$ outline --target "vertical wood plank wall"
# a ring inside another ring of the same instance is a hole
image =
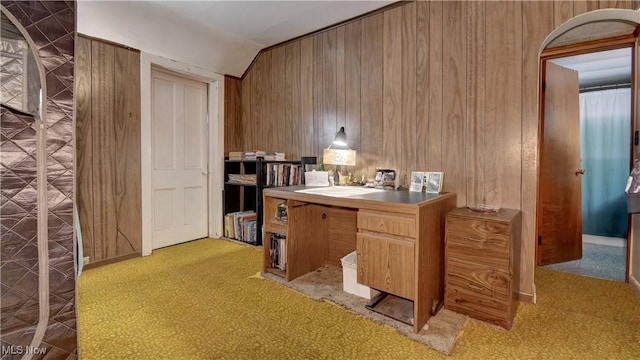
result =
[[[523,294],[533,294],[535,210],[538,122],[538,52],[543,40],[561,23],[584,12],[610,7],[631,9],[639,6],[637,1],[570,1],[480,1],[410,2],[262,52],[243,78],[241,86],[241,126],[229,130],[240,129],[240,143],[234,143],[234,150],[258,149],[285,152],[290,160],[305,156],[322,156],[322,149],[329,146],[337,129],[344,125],[350,146],[357,151],[357,166],[352,171],[358,176],[372,177],[376,168],[393,168],[399,172],[402,185],[408,186],[410,171],[444,171],[444,191],[457,192],[458,206],[503,207],[523,210],[523,234],[521,288]]]
[[[81,227],[84,257],[89,257],[89,265],[141,253],[141,217],[140,102],[140,53],[103,42],[78,36],[77,41],[77,55],[78,61],[76,89],[76,160],[78,164],[77,179],[77,204]]]

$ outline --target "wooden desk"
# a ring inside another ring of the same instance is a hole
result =
[[[446,214],[457,206],[455,193],[437,194],[390,190],[368,194],[345,197],[336,197],[296,192],[307,187],[295,187],[264,189],[264,271],[283,276],[289,281],[314,270],[326,263],[340,265],[340,258],[353,251],[357,250],[357,276],[360,283],[413,301],[414,331],[419,332],[430,317],[434,302],[443,303],[444,251],[444,238]],[[287,266],[285,272],[271,267],[270,234],[280,234],[286,236],[285,242]],[[287,223],[277,221],[276,214],[279,204],[287,205]]]

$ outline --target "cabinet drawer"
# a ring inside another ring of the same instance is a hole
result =
[[[448,232],[445,240],[446,246],[445,255],[448,260],[452,258],[479,264],[496,267],[505,270],[510,269],[510,250],[507,243],[500,241],[495,245],[486,241],[476,239],[462,238]]]
[[[414,241],[407,239],[396,238],[372,233],[357,233],[357,282],[385,292],[413,300],[415,295]]]
[[[487,321],[506,328],[511,328],[512,322],[510,302],[497,299],[481,295],[474,291],[469,289],[456,286],[450,286],[448,285],[445,290],[445,306],[447,309],[461,313],[477,319]]]
[[[447,216],[447,231],[455,234],[463,238],[470,238],[475,239],[478,241],[499,241],[500,238],[508,238],[509,230],[509,224],[504,222],[499,222],[494,220],[488,219],[468,218],[452,216]]]
[[[461,261],[457,261],[449,259],[446,263],[446,286],[452,286],[464,289],[478,297],[484,297],[506,301],[510,298],[510,288],[511,276],[509,271],[499,270],[494,268]]]
[[[416,237],[416,226],[415,215],[407,214],[396,214],[362,210],[358,212],[357,222],[359,230],[366,230],[395,235],[414,238]]]

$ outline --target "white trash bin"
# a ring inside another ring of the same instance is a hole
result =
[[[341,259],[341,262],[343,270],[343,290],[348,293],[368,299],[375,297],[379,292],[365,285],[357,283],[357,257],[355,251],[348,254]]]

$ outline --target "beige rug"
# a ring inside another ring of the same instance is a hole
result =
[[[365,308],[369,300],[344,292],[342,288],[342,268],[325,264],[317,270],[302,276],[290,282],[286,282],[284,278],[268,273],[264,274],[258,273],[253,277],[258,278],[266,278],[284,286],[297,291],[319,301],[326,301],[341,307],[349,311],[393,328],[402,334],[418,342],[447,355],[451,353],[457,340],[461,334],[467,322],[467,316],[450,311],[443,308],[435,316],[431,317],[422,330],[417,334],[413,332],[413,327]]]

